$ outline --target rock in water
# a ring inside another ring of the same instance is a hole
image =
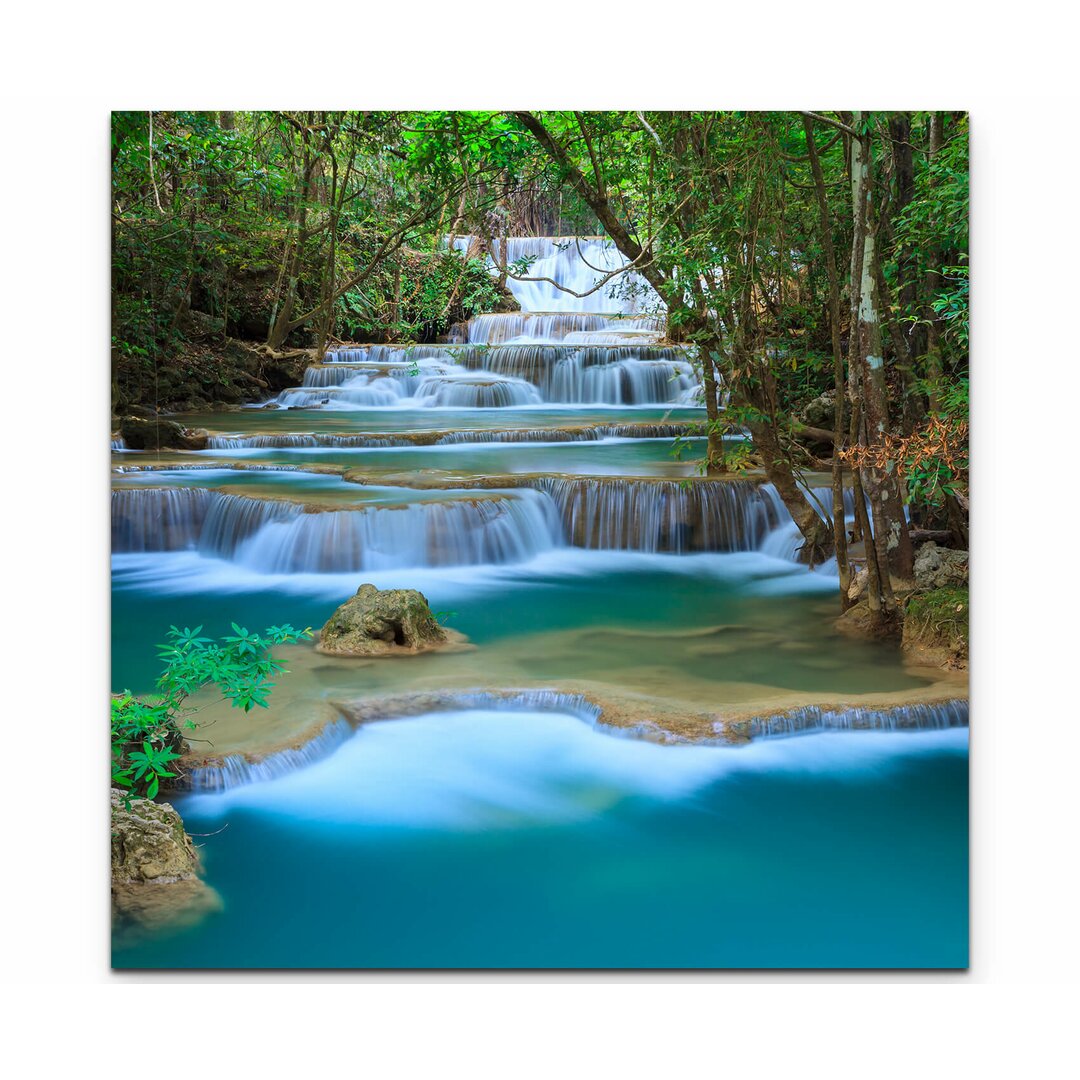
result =
[[[111,793],[111,852],[113,920],[118,942],[122,944],[141,936],[189,927],[222,906],[220,896],[198,877],[199,860],[191,838],[186,834],[181,817],[170,804],[132,797],[130,807],[125,806],[125,794],[115,787]]]
[[[129,449],[140,450],[175,449],[197,450],[206,448],[208,440],[208,433],[201,429],[188,429],[175,422],[155,417],[150,419],[132,415],[121,418],[119,429],[120,434]]]
[[[340,606],[322,628],[316,649],[325,654],[351,656],[376,656],[424,652],[443,647],[454,639],[461,640],[461,636],[445,630],[433,616],[426,598],[418,590],[404,589],[380,590],[372,584],[362,584],[354,596]]]

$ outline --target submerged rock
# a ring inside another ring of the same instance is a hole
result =
[[[408,589],[380,590],[372,584],[362,584],[355,595],[339,607],[323,627],[316,648],[320,652],[333,655],[356,656],[376,656],[424,652],[462,641],[464,637],[442,627],[432,614],[427,600],[419,591]]]
[[[949,587],[966,586],[968,582],[968,565],[969,553],[966,551],[941,548],[932,540],[920,546],[916,555],[914,565],[916,588],[920,590],[928,590]]]
[[[111,793],[111,840],[112,908],[114,928],[120,941],[190,926],[221,907],[220,896],[200,879],[198,855],[178,813],[171,805],[134,797],[126,807],[124,793],[114,788]]]

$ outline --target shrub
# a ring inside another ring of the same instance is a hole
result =
[[[185,703],[190,694],[210,684],[216,685],[228,701],[247,712],[254,707],[265,707],[274,684],[269,678],[286,670],[272,654],[272,646],[293,643],[312,636],[311,627],[298,632],[287,624],[269,627],[260,636],[232,623],[233,634],[218,640],[200,636],[202,625],[193,629],[170,627],[167,642],[158,646],[159,655],[166,665],[158,681],[158,694],[139,697],[126,690],[113,698],[111,715],[112,785],[126,789],[129,796],[156,797],[161,780],[177,776],[173,768],[184,747],[183,731],[193,730],[196,726]]]

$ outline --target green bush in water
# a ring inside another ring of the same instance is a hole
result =
[[[233,635],[224,636],[220,641],[200,636],[202,627],[180,629],[170,626],[167,642],[158,646],[159,655],[166,665],[158,681],[159,695],[136,696],[126,690],[113,698],[111,716],[112,785],[127,790],[129,797],[140,795],[153,799],[158,793],[160,780],[177,776],[170,766],[182,755],[183,731],[196,728],[185,702],[190,695],[205,686],[215,684],[226,699],[246,712],[255,707],[267,707],[267,699],[274,685],[270,678],[286,670],[272,654],[272,647],[312,637],[312,628],[297,631],[287,624],[269,627],[260,636],[232,623]]]

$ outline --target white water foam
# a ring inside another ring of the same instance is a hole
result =
[[[472,830],[556,825],[595,817],[624,799],[682,800],[708,785],[756,773],[871,775],[885,777],[902,762],[928,754],[966,754],[968,732],[962,728],[928,732],[842,732],[811,736],[798,740],[764,740],[739,749],[696,745],[662,746],[636,739],[614,739],[569,712],[480,708],[446,711],[367,724],[329,756],[287,775],[214,794],[192,796],[198,814],[222,815],[239,810],[329,825]]]

